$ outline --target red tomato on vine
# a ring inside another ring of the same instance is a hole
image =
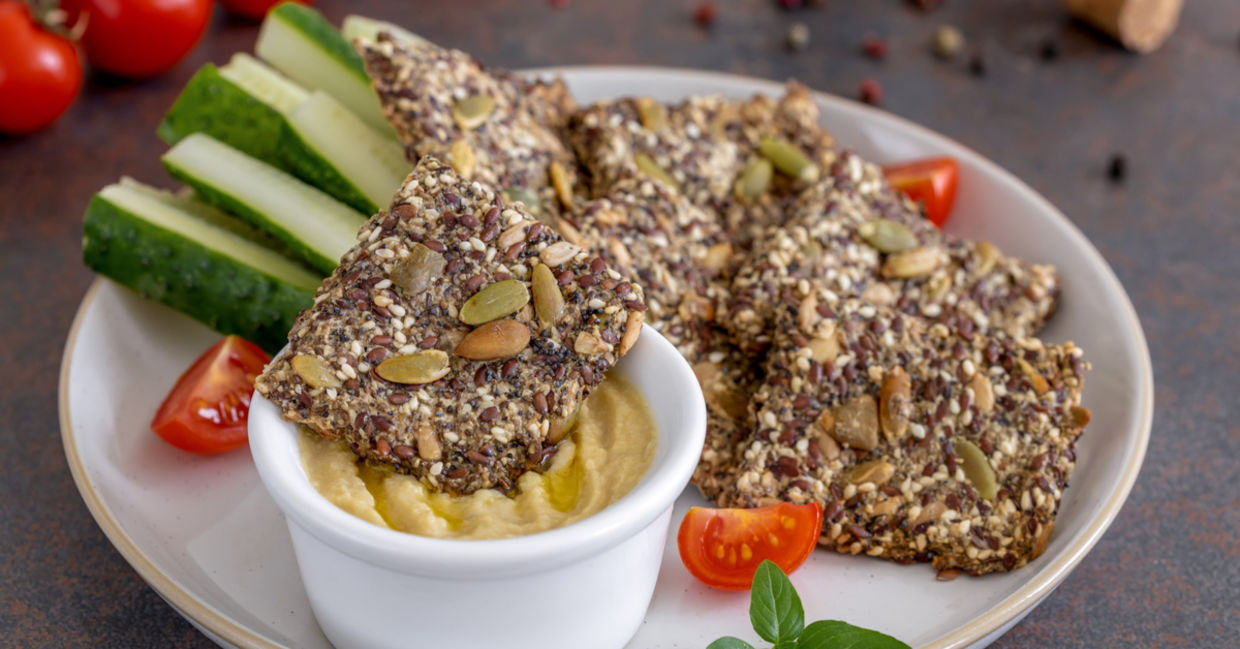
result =
[[[58,118],[71,104],[81,88],[83,73],[77,52],[69,39],[45,28],[35,21],[26,4],[13,0],[0,0],[0,132],[15,135],[29,133],[46,127]]]
[[[92,68],[126,78],[141,79],[159,75],[180,62],[195,46],[205,31],[211,16],[212,0],[62,0],[61,7],[67,14],[67,24],[76,24],[83,19],[85,28],[80,43]]]

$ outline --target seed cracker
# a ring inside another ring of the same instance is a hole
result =
[[[779,102],[760,94],[746,100],[729,100],[718,96],[692,97],[679,104],[667,106],[645,97],[610,100],[586,106],[570,117],[568,131],[570,140],[590,178],[595,195],[603,195],[620,179],[646,172],[638,165],[638,156],[644,156],[673,180],[678,190],[696,204],[720,215],[734,246],[743,249],[764,225],[781,222],[786,204],[808,184],[775,173],[768,190],[755,201],[741,201],[736,195],[736,183],[748,163],[758,156],[758,144],[764,138],[777,138],[791,143],[823,169],[835,157],[834,140],[818,123],[818,110],[806,88],[791,82]]]
[[[553,217],[563,210],[550,177],[550,167],[556,163],[568,177],[570,187],[578,185],[576,161],[558,134],[575,103],[562,81],[527,81],[508,71],[491,72],[469,54],[423,42],[399,41],[381,33],[375,41],[358,40],[357,45],[387,117],[395,128],[412,164],[428,154],[451,163],[462,176],[503,190],[532,192],[525,207],[540,216]],[[478,124],[461,121],[453,111],[465,99],[478,96],[490,97],[494,107],[477,117]]]
[[[836,295],[875,305],[890,305],[933,322],[946,322],[982,332],[1000,330],[1014,337],[1035,335],[1054,311],[1059,291],[1054,267],[1029,263],[1004,255],[990,242],[972,242],[945,234],[932,225],[909,200],[886,183],[880,169],[845,151],[828,171],[824,181],[801,195],[787,224],[768,227],[749,256],[734,275],[722,318],[739,346],[752,353],[769,345],[773,322],[779,309],[819,307],[801,300],[817,282]],[[914,249],[886,254],[865,239],[864,228],[881,220],[897,224],[913,236]]]
[[[450,166],[428,156],[418,163],[388,210],[375,215],[359,230],[359,241],[317,292],[314,305],[299,317],[290,333],[288,349],[256,380],[256,388],[280,407],[286,419],[306,425],[325,437],[346,439],[355,453],[372,464],[414,475],[433,489],[463,494],[484,488],[511,489],[519,475],[538,466],[553,452],[577,406],[635,341],[643,318],[642,289],[629,282],[606,283],[615,274],[601,259],[564,240],[518,205],[507,205],[491,187],[462,179]],[[538,264],[546,264],[560,280],[551,284],[563,298],[562,315],[549,326],[540,325],[541,307],[515,305],[474,328],[461,320],[468,299],[502,281],[513,280],[539,304],[540,289],[531,278]],[[410,358],[425,360],[435,371],[419,368],[416,383],[391,371]]]
[[[965,333],[884,307],[849,304],[821,289],[815,297],[837,310],[833,317],[780,316],[764,382],[753,400],[757,429],[731,452],[741,460],[729,483],[706,486],[720,505],[752,507],[780,501],[821,503],[825,511],[822,544],[843,553],[864,554],[902,562],[929,561],[939,570],[958,569],[973,575],[1015,569],[1042,553],[1053,531],[1055,515],[1075,462],[1074,446],[1090,415],[1080,404],[1083,373],[1088,367],[1074,344],[1050,345],[1033,338],[1016,339],[1001,332]],[[987,493],[984,471],[975,462],[981,453],[994,478],[993,493]]]

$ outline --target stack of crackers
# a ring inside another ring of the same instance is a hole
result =
[[[485,244],[431,295],[387,295],[415,319],[404,343],[436,350],[418,335],[457,340],[471,332],[454,320],[461,303],[502,276],[534,287],[533,259],[553,248],[574,253],[559,265],[544,262],[575,305],[556,326],[538,326],[537,314],[516,317],[535,340],[500,393],[487,392],[496,361],[452,358],[451,373],[483,372],[485,380],[448,380],[435,401],[417,397],[421,423],[377,425],[372,414],[392,401],[390,385],[354,386],[370,395],[367,406],[331,408],[330,400],[286,390],[285,407],[324,434],[348,438],[357,452],[455,492],[510,484],[517,473],[534,468],[556,440],[551,432],[624,350],[644,321],[677,346],[702,382],[710,428],[693,483],[719,506],[752,507],[780,502],[819,503],[826,513],[820,543],[841,552],[932,564],[944,574],[1006,571],[1022,566],[1045,550],[1075,459],[1074,445],[1090,417],[1079,403],[1086,364],[1076,345],[1044,343],[1035,336],[1055,310],[1060,284],[1054,268],[1008,257],[989,242],[964,240],[941,232],[870,163],[841,148],[819,123],[818,107],[805,87],[790,82],[781,98],[693,97],[672,105],[637,96],[578,106],[561,81],[534,81],[485,67],[466,53],[381,36],[358,44],[385,110],[417,168],[391,209],[375,216],[315,304],[318,311],[354,298],[364,304],[393,269],[373,258],[383,248],[404,259],[412,241],[458,248],[475,239]],[[486,243],[486,205],[499,208],[504,234],[521,228],[521,251]],[[501,440],[477,422],[479,408],[506,403]],[[293,334],[290,364],[302,340],[315,342],[313,309]],[[384,329],[352,352],[363,359],[392,335]],[[536,360],[572,361],[558,379]],[[574,350],[574,341],[587,333],[604,346]],[[290,365],[279,378],[297,384]]]

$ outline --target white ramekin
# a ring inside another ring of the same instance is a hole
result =
[[[510,649],[560,647],[612,649],[623,647],[638,629],[650,601],[660,565],[674,501],[687,484],[699,456],[705,433],[705,403],[692,370],[673,346],[647,326],[615,371],[620,371],[642,391],[658,426],[657,448],[650,471],[629,494],[597,514],[565,527],[522,537],[498,540],[449,540],[420,537],[373,526],[332,505],[310,485],[299,458],[295,427],[281,419],[275,406],[255,393],[249,416],[250,448],[262,481],[285,516],[301,575],[317,620],[329,640],[340,649],[377,649],[442,646]]]

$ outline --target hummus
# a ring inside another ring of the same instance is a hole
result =
[[[612,372],[582,404],[576,423],[544,473],[528,472],[521,476],[511,496],[495,490],[481,490],[465,496],[431,492],[417,478],[364,464],[343,441],[324,439],[311,432],[299,431],[301,458],[312,486],[331,502],[355,516],[379,526],[430,537],[473,539],[502,538],[530,534],[566,525],[596,513],[627,494],[642,478],[653,460],[657,434],[656,425],[640,391],[620,375]]]

